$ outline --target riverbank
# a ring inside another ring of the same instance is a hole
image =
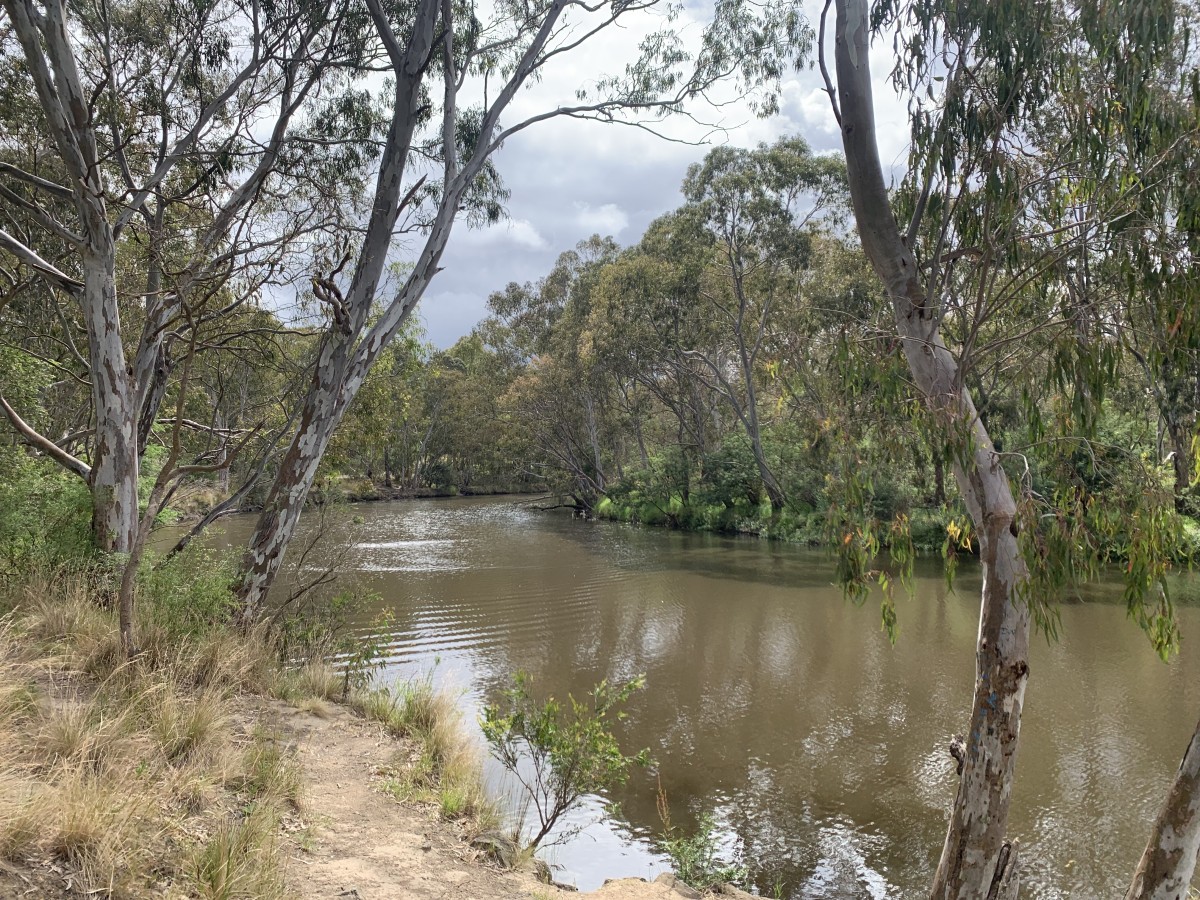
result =
[[[440,900],[448,896],[485,900],[546,900],[580,895],[572,888],[543,883],[530,865],[513,870],[498,866],[473,838],[472,824],[447,821],[432,803],[396,802],[393,786],[404,774],[397,772],[398,760],[413,748],[397,743],[380,726],[337,705],[321,715],[282,704],[271,705],[281,727],[294,736],[297,757],[312,791],[307,814],[317,825],[315,836],[299,854],[291,853],[291,879],[301,900],[349,897],[359,900]],[[634,879],[617,879],[586,895],[601,900],[677,900],[702,896],[669,875],[650,882]],[[750,894],[724,887],[722,896],[748,898]]]
[[[264,631],[246,634],[220,626],[185,631],[152,600],[145,601],[138,632],[142,653],[132,662],[124,660],[114,616],[103,608],[89,576],[59,572],[39,575],[4,590],[0,632],[0,877],[0,900],[28,897],[210,898],[260,900],[406,897],[433,900],[451,893],[483,900],[554,897],[566,892],[538,881],[531,867],[513,872],[498,865],[471,840],[497,825],[493,807],[483,795],[477,755],[463,735],[455,705],[422,680],[390,691],[359,690],[342,703],[343,681],[324,663],[287,670]],[[610,884],[597,894],[607,900],[696,896],[665,878],[654,884],[632,881]]]
[[[663,502],[627,498],[619,496],[601,498],[592,513],[598,519],[684,531],[747,536],[814,547],[832,545],[835,539],[826,512],[787,508],[777,512],[766,502],[755,506],[743,501],[731,505],[719,504],[687,503],[677,496]],[[924,552],[940,551],[946,541],[947,527],[954,517],[949,510],[942,508],[918,508],[905,513],[914,549]]]

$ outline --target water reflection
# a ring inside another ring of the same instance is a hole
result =
[[[779,883],[792,898],[922,897],[937,860],[955,780],[946,739],[964,726],[971,688],[979,580],[966,566],[951,594],[934,564],[923,565],[912,600],[900,600],[901,637],[893,648],[880,631],[875,606],[854,607],[829,585],[833,570],[823,553],[793,547],[584,522],[527,510],[508,501],[456,499],[358,506],[368,538],[353,551],[351,565],[396,616],[389,663],[396,676],[437,666],[438,678],[464,688],[464,703],[473,708],[502,691],[514,670],[525,670],[541,690],[582,695],[598,678],[621,679],[645,671],[649,688],[634,697],[618,737],[630,751],[648,745],[657,763],[610,798],[620,803],[620,818],[589,826],[582,837],[552,853],[561,877],[587,890],[620,875],[650,876],[664,867],[650,840],[660,829],[654,795],[660,782],[670,799],[675,822],[688,829],[705,810],[716,815],[726,840],[756,866],[757,889],[768,896]],[[1023,897],[1088,898],[1123,894],[1158,803],[1200,710],[1200,659],[1189,644],[1169,667],[1159,662],[1117,603],[1065,604],[1061,643],[1035,641],[1011,831],[1023,841]],[[1200,626],[1200,608],[1182,609],[1185,639]],[[591,823],[600,807],[598,798],[574,822]],[[1100,602],[1120,592],[1103,586],[1087,595]]]

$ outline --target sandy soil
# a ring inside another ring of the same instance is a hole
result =
[[[288,858],[289,886],[299,900],[553,900],[557,898],[587,898],[597,900],[677,900],[702,896],[667,874],[650,883],[639,879],[614,880],[585,895],[538,882],[533,870],[505,871],[480,851],[472,848],[457,825],[441,820],[433,809],[398,802],[380,790],[381,770],[393,762],[400,745],[379,727],[336,705],[328,705],[321,716],[276,701],[247,699],[234,722],[235,737],[245,738],[255,726],[266,727],[296,753],[302,766],[306,795],[300,812],[286,816],[282,825]],[[65,900],[86,897],[51,859],[14,866],[0,860],[0,900]],[[751,895],[726,889],[727,895],[752,900]]]
[[[434,811],[399,803],[377,790],[378,771],[394,757],[398,745],[377,726],[334,706],[324,718],[273,702],[265,713],[293,738],[309,791],[301,819],[307,830],[291,852],[290,875],[295,892],[304,900],[499,900],[587,897],[599,900],[670,900],[701,896],[668,875],[652,883],[634,879],[613,880],[597,891],[582,895],[539,883],[532,872],[503,872],[463,840],[456,827],[438,819]]]

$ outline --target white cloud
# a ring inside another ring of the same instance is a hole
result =
[[[447,347],[485,314],[486,297],[509,282],[535,282],[548,273],[558,255],[595,233],[617,237],[623,244],[634,244],[651,221],[682,204],[679,188],[689,165],[701,160],[715,143],[749,147],[787,135],[802,135],[817,152],[841,151],[841,141],[819,70],[807,67],[787,75],[780,100],[780,114],[761,120],[723,91],[717,99],[731,101],[718,109],[696,109],[697,117],[722,125],[716,132],[680,116],[658,127],[677,140],[665,141],[639,129],[564,118],[544,120],[510,137],[493,159],[512,196],[506,205],[512,220],[483,230],[469,230],[462,221],[455,228],[441,264],[445,270],[435,278],[422,305],[431,341]],[[575,87],[592,82],[606,72],[621,71],[637,51],[638,42],[663,21],[651,16],[608,32],[578,50],[561,55],[538,82],[519,92],[501,123],[506,126],[574,101]],[[905,165],[909,131],[905,107],[886,79],[894,62],[889,41],[878,41],[871,54],[878,136],[883,166],[898,178]],[[678,23],[690,40],[700,34],[699,22],[712,0],[689,1]],[[823,5],[820,0],[804,0],[813,27]]]
[[[472,229],[460,224],[460,230],[455,239],[457,243],[469,246],[479,247],[503,245],[514,245],[533,250],[545,250],[550,246],[532,222],[523,219],[511,219],[483,228]]]
[[[795,90],[788,90],[784,95],[794,103],[808,132],[818,131],[826,135],[835,135],[839,130],[828,95],[823,89],[815,87],[805,93],[801,89],[799,85],[788,85]]]
[[[625,212],[614,203],[606,203],[598,207],[593,207],[585,202],[575,201],[574,206],[577,211],[576,218],[576,223],[584,230],[604,236],[617,236],[628,227],[629,219]]]

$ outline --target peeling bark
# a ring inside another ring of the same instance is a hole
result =
[[[330,335],[321,354],[292,441],[281,462],[264,504],[243,560],[244,578],[239,590],[240,616],[245,623],[253,622],[260,614],[283,561],[287,546],[294,534],[322,457],[345,410],[356,391],[343,391],[343,384],[348,352],[346,342]]]
[[[130,552],[138,523],[136,418],[131,373],[127,367],[121,337],[116,291],[114,235],[107,218],[95,137],[91,125],[89,99],[82,88],[67,25],[65,7],[57,0],[50,0],[41,16],[27,0],[4,0],[4,6],[21,46],[53,139],[69,176],[69,188],[79,217],[83,284],[78,294],[89,339],[89,359],[95,419],[95,438],[88,480],[93,500],[93,530],[97,545],[105,551]]]
[[[1029,610],[1018,594],[1028,574],[1017,547],[1014,494],[956,362],[941,338],[936,319],[925,306],[927,294],[914,259],[892,214],[877,149],[869,64],[869,29],[867,0],[837,0],[835,48],[842,131],[854,212],[863,248],[892,302],[898,332],[911,373],[935,419],[945,428],[956,481],[978,531],[984,576],[976,660],[976,679],[970,726],[961,760],[961,778],[931,896],[936,900],[978,898],[993,900],[1015,896],[1018,876],[1017,854],[1006,835],[1028,664]]]
[[[84,318],[89,338],[89,353],[92,375],[92,395],[96,426],[89,483],[93,500],[93,529],[96,543],[102,550],[128,553],[132,547],[138,523],[138,459],[136,425],[137,418],[121,338],[112,261],[116,253],[106,253],[100,257],[85,256]]]
[[[440,12],[449,11],[436,0],[420,0],[414,15],[406,46],[400,45],[378,0],[368,0],[368,8],[395,72],[393,116],[378,173],[371,213],[346,296],[334,291],[334,319],[324,341],[294,437],[277,473],[244,557],[244,579],[238,592],[243,622],[251,622],[260,615],[302,511],[318,467],[334,431],[383,348],[394,338],[439,270],[438,265],[464,197],[496,146],[482,139],[461,169],[454,151],[454,104],[444,107],[445,180],[439,205],[412,271],[374,324],[368,324],[397,220],[406,203],[401,193],[414,131],[423,109],[422,83],[435,47]],[[558,0],[549,7],[511,76],[483,117],[479,133],[490,136],[499,129],[499,118],[532,71],[568,2]],[[451,34],[452,20],[439,24]]]
[[[1125,900],[1187,900],[1200,849],[1200,723],[1198,723],[1164,803],[1153,825],[1150,839],[1137,868]]]

